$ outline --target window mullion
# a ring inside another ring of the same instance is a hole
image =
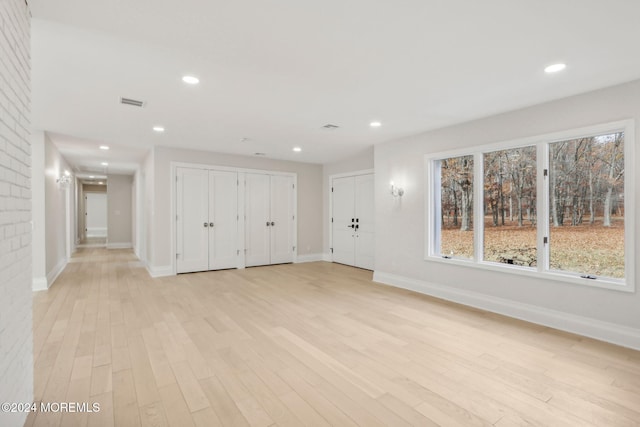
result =
[[[484,181],[484,172],[483,153],[474,153],[474,186],[473,190],[474,194],[474,262],[481,262],[484,258]]]
[[[549,177],[550,171],[548,143],[539,143],[537,146],[537,189],[538,197],[536,205],[537,209],[536,223],[537,225],[537,243],[538,271],[544,272],[549,270],[549,249],[550,243],[544,243],[545,236],[548,242],[549,231],[549,219],[550,215],[549,198],[550,193],[549,188]]]
[[[432,234],[430,241],[429,255],[437,255],[440,253],[441,241],[441,208],[441,165],[440,161],[432,161],[429,162],[429,176],[433,183],[431,186],[432,191],[428,203],[433,209],[428,210],[431,216],[430,227],[430,231]]]

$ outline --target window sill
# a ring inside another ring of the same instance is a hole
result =
[[[568,273],[552,271],[542,271],[535,267],[526,267],[483,261],[479,262],[457,258],[445,258],[438,256],[426,256],[426,261],[491,271],[502,273],[518,275],[545,280],[548,280],[579,285],[613,290],[623,292],[631,293],[635,292],[633,284],[629,284],[627,279],[599,278],[593,279],[581,278],[579,274],[575,273]]]

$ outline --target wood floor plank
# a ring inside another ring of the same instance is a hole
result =
[[[167,421],[169,426],[182,427],[195,427],[190,411],[177,383],[173,383],[165,386],[159,389],[159,394],[160,394]]]
[[[140,426],[141,423],[136,394],[133,374],[130,369],[113,372],[113,393],[114,421],[116,426],[124,425],[133,427]]]
[[[215,376],[200,381],[202,388],[207,396],[212,408],[223,425],[228,426],[244,427],[249,425],[245,417],[238,407],[236,402],[229,394],[221,382]],[[260,414],[261,418],[264,415]]]
[[[210,406],[209,402],[191,368],[187,362],[179,362],[171,365],[176,378],[177,382],[191,412],[195,412],[206,408]]]
[[[152,279],[130,250],[79,249],[52,289],[33,294],[35,399],[39,401],[99,404],[100,412],[29,414],[26,426],[182,426],[278,426],[282,425],[381,426],[445,425],[484,426],[637,426],[640,419],[640,352],[413,293],[372,283],[370,272],[337,264],[318,262],[190,274]]]

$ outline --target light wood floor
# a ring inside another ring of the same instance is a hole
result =
[[[370,272],[323,262],[203,273],[152,280],[128,250],[81,249],[49,291],[34,294],[35,401],[100,403],[98,413],[40,413],[27,419],[27,426],[266,426],[330,425],[335,426],[443,426],[474,425],[623,426],[640,425],[640,352],[633,351],[372,283]]]

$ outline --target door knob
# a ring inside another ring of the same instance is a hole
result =
[[[268,220],[266,223],[266,226],[270,226],[270,222]]]
[[[210,222],[209,225],[209,227],[214,227],[214,223],[212,222]]]
[[[353,224],[349,225],[346,226],[349,228],[355,228],[355,225]]]
[[[271,222],[270,225],[273,226],[276,224],[273,222]]]
[[[206,222],[204,222],[204,227],[208,227],[208,223]]]

